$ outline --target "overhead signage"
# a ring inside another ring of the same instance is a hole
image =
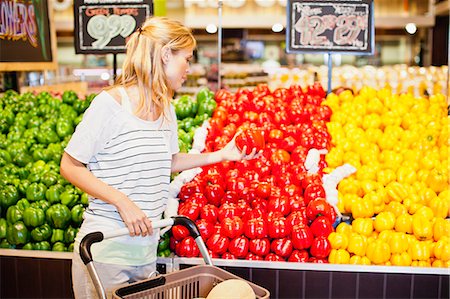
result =
[[[95,54],[118,53],[124,53],[126,48],[126,39],[149,17],[153,14],[153,1],[149,0],[127,0],[123,1],[119,0],[74,0],[75,38],[75,46],[77,54]]]
[[[374,48],[374,31],[373,0],[339,0],[331,1],[319,0],[315,1],[297,0],[290,0],[287,6],[287,28],[286,32],[287,52],[292,53],[299,53],[316,52],[331,53],[333,52],[366,55],[373,54]]]

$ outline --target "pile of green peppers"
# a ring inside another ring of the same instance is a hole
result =
[[[187,95],[183,95],[174,101],[175,112],[176,112],[178,123],[178,139],[180,150],[180,152],[188,152],[192,147],[193,137],[196,129],[203,124],[203,122],[211,117],[217,105],[217,104],[214,98],[214,93],[204,86],[197,93],[194,97]]]
[[[0,248],[10,248],[36,250],[73,251],[74,238],[83,219],[83,213],[88,201],[87,194],[72,185],[60,175],[59,166],[62,153],[76,126],[81,120],[84,112],[89,106],[95,94],[89,95],[82,101],[74,91],[65,91],[60,98],[53,97],[49,92],[42,92],[36,95],[31,93],[19,94],[9,89],[0,99]]]

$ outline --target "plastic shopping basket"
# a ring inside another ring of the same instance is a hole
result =
[[[189,230],[190,234],[195,240],[206,265],[195,266],[185,269],[154,277],[119,288],[113,294],[113,298],[172,299],[190,299],[207,296],[214,286],[223,281],[230,279],[240,279],[245,281],[251,286],[257,298],[269,298],[269,291],[222,269],[214,266],[197,227],[193,221],[183,215],[152,222],[153,228],[158,228],[175,225],[183,225]],[[94,266],[90,249],[92,244],[106,239],[129,234],[128,228],[107,233],[95,232],[86,235],[82,240],[80,244],[80,255],[89,272],[100,298],[106,298],[106,294]]]

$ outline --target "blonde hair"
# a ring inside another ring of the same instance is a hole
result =
[[[136,114],[143,113],[150,113],[152,106],[156,108],[158,113],[165,113],[174,94],[174,90],[170,88],[166,75],[163,68],[162,52],[163,46],[175,53],[180,50],[189,49],[194,49],[196,46],[196,41],[190,29],[181,24],[180,22],[163,17],[149,17],[136,32],[131,35],[126,45],[126,56],[123,65],[121,74],[116,79],[115,84],[127,87],[134,85],[138,85],[139,95],[139,102],[136,110]]]

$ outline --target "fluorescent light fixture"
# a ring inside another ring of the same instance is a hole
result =
[[[103,72],[100,76],[102,80],[106,81],[110,79],[111,76],[110,75],[108,72]]]

